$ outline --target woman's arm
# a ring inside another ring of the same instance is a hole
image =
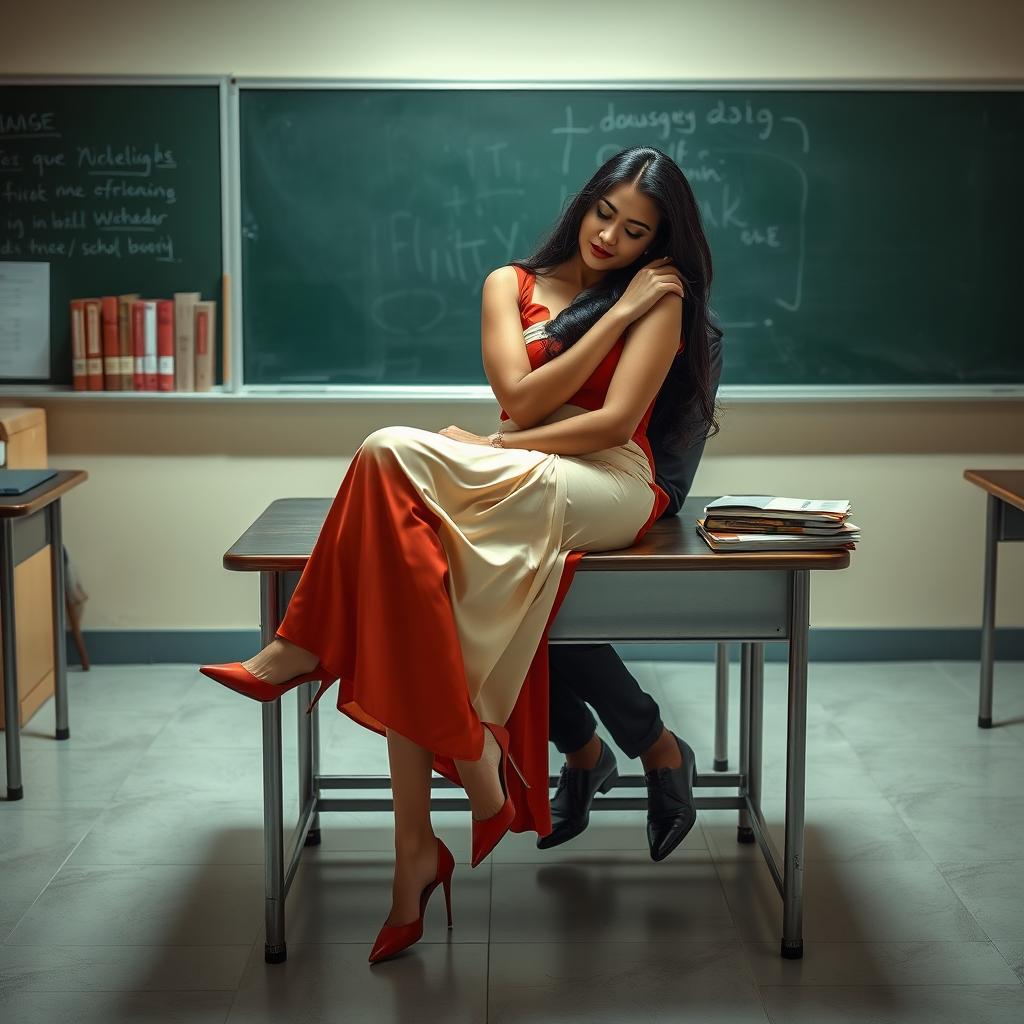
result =
[[[547,425],[502,433],[502,443],[505,448],[527,449],[556,454],[571,455],[586,454],[622,444],[617,427],[604,408],[577,414]]]
[[[532,370],[526,353],[518,305],[518,279],[513,266],[493,270],[484,281],[482,297],[482,356],[486,376],[499,403],[519,427],[531,428],[569,400],[585,383],[631,322],[617,305],[603,314],[577,342],[557,357]]]
[[[682,329],[682,297],[668,292],[636,321],[618,362],[601,409],[573,416],[547,425],[502,434],[503,446],[560,454],[584,454],[623,444],[631,438],[644,414],[662,386],[677,352]]]

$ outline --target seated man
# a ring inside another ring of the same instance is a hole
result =
[[[555,847],[579,835],[588,826],[590,809],[595,793],[609,790],[618,776],[614,755],[596,733],[596,722],[587,705],[593,707],[621,750],[631,757],[641,757],[648,793],[647,834],[652,859],[659,862],[676,848],[696,821],[691,782],[695,767],[692,749],[663,726],[658,706],[627,670],[611,644],[551,644],[549,650],[550,702],[550,739],[567,758],[551,803],[553,831],[537,840],[539,849]],[[662,517],[677,515],[691,487],[707,439],[703,436],[682,453],[667,451],[661,438],[649,429],[648,436],[654,457],[657,483],[671,499]],[[722,340],[714,339],[710,351],[711,387],[716,397],[722,369]]]

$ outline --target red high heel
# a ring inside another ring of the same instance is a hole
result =
[[[501,757],[499,763],[499,779],[505,799],[503,805],[495,815],[483,820],[472,819],[472,850],[471,867],[476,867],[488,855],[507,832],[515,816],[515,806],[508,794],[506,764],[510,763],[525,787],[531,788],[509,752],[509,733],[504,727],[483,721],[484,726],[489,729],[501,748]]]
[[[424,887],[420,896],[420,913],[418,918],[406,924],[394,926],[383,925],[379,933],[369,956],[369,963],[374,963],[391,958],[420,939],[423,933],[423,920],[428,899],[436,887],[441,883],[444,888],[447,912],[448,928],[452,928],[451,895],[451,882],[455,864],[454,857],[442,841],[437,837],[437,867],[434,880]]]
[[[268,702],[277,699],[290,689],[307,682],[317,681],[321,683],[320,689],[307,709],[307,715],[330,686],[336,681],[320,663],[310,672],[295,677],[281,684],[271,683],[260,679],[244,668],[240,662],[200,666],[201,673],[237,692],[261,702]]]

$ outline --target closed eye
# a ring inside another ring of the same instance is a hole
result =
[[[642,233],[634,234],[626,228],[626,233],[628,237],[635,239],[642,237]],[[611,219],[611,215],[605,214],[598,210],[596,212],[598,217],[603,220]]]

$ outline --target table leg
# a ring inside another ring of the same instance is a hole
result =
[[[18,696],[16,646],[16,628],[14,602],[14,573],[13,520],[5,517],[0,523],[0,592],[2,621],[4,689],[5,735],[7,782],[7,799],[13,801],[23,799],[20,747],[20,712]]]
[[[999,535],[1000,499],[988,493],[986,511],[986,533],[984,563],[983,604],[981,639],[978,726],[982,728],[991,728],[992,718],[996,587],[998,539]]]
[[[53,620],[53,649],[55,688],[55,736],[57,740],[64,740],[70,737],[69,726],[67,673],[65,608],[66,604],[63,548],[61,503],[59,499],[50,504],[47,508],[51,557],[51,581]]]
[[[739,771],[745,780],[739,794],[741,797],[746,795],[749,782],[750,749],[750,717],[752,645],[748,642],[742,642],[741,647],[740,725],[739,748]],[[738,811],[737,841],[741,843],[755,843],[755,837],[748,812],[745,808]]]
[[[264,811],[265,905],[265,963],[279,963],[286,960],[284,871],[281,701],[277,699],[262,704]],[[281,620],[280,575],[275,572],[261,572],[261,638],[264,647],[270,643]]]
[[[805,795],[807,684],[809,613],[809,570],[799,570],[792,573],[792,598],[790,612],[788,664],[788,704],[785,843],[783,891],[783,935],[781,943],[781,956],[791,959],[801,958],[803,953],[802,926],[805,824]]]
[[[713,768],[715,772],[728,771],[728,727],[729,645],[723,641],[716,644],[716,684],[714,753]]]
[[[761,812],[763,750],[763,695],[764,643],[756,642],[749,645],[751,650],[750,681],[750,702],[749,745],[747,780],[747,794],[753,805]]]
[[[315,779],[320,775],[320,752],[319,705],[317,705],[309,715],[302,714],[301,717],[308,720],[310,733],[309,746],[309,770],[310,774],[309,793],[316,793],[318,801],[319,797]],[[321,844],[321,836],[319,810],[312,817],[310,825],[304,846],[315,846]],[[302,709],[303,713],[313,696],[313,684],[310,684],[308,694]]]

